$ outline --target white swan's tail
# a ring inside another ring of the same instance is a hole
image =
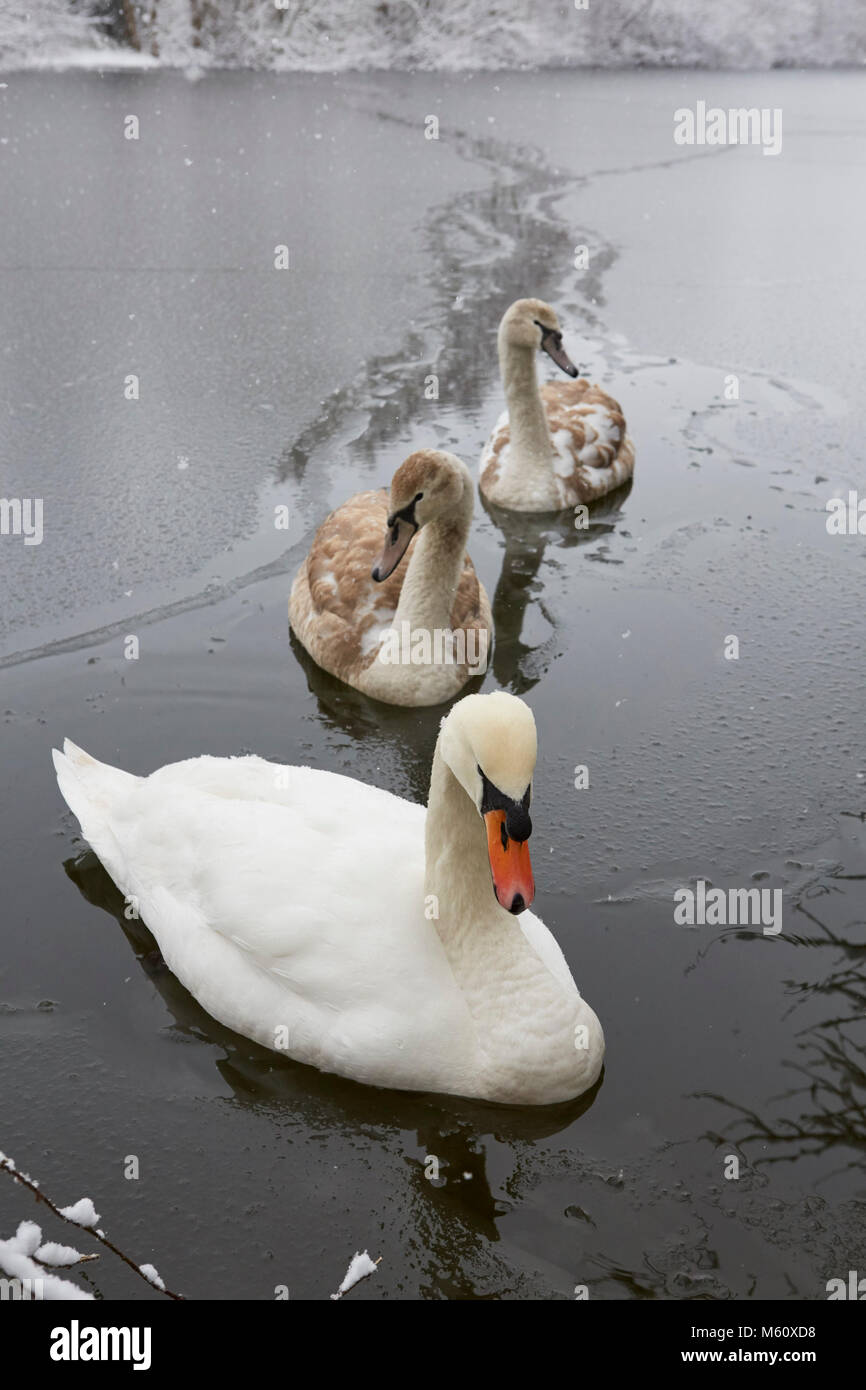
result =
[[[112,827],[112,814],[118,803],[125,799],[139,779],[133,775],[98,761],[67,739],[62,753],[55,749],[52,754],[60,791],[69,807],[78,820],[82,835],[98,856],[116,883],[123,879],[123,860]]]

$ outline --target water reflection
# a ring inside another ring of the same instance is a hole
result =
[[[615,530],[617,518],[633,486],[630,481],[590,507],[588,527],[577,528],[571,511],[541,516],[510,511],[493,505],[482,497],[482,506],[503,535],[504,545],[500,575],[492,601],[495,636],[492,668],[498,684],[520,696],[538,684],[562,649],[563,636],[560,632],[554,605],[548,596],[549,580],[539,574],[548,549],[561,550],[595,543]],[[550,633],[536,642],[526,640],[528,610],[535,605]]]
[[[432,762],[441,720],[454,702],[428,707],[402,707],[373,700],[319,667],[290,630],[289,639],[293,654],[304,671],[309,689],[316,701],[319,721],[324,728],[344,734],[352,743],[353,775],[359,775],[359,767],[372,780],[409,799],[427,804]],[[480,690],[485,679],[482,675],[467,683],[453,700]]]
[[[792,933],[800,973],[783,981],[787,994],[794,999],[789,1013],[808,1015],[817,1011],[823,1016],[804,1024],[795,1035],[795,1052],[787,1064],[797,1082],[768,1103],[764,1112],[718,1095],[711,1097],[737,1114],[736,1141],[741,1147],[758,1144],[759,1151],[752,1161],[756,1166],[797,1160],[830,1152],[838,1158],[840,1168],[860,1169],[866,1142],[866,944],[862,938],[864,924],[847,915],[857,910],[845,884],[866,882],[866,876],[836,872],[803,891],[793,908],[797,924]],[[851,939],[855,928],[862,939]]]
[[[484,186],[459,193],[429,212],[423,232],[429,270],[424,293],[430,304],[425,316],[413,321],[396,350],[368,358],[353,381],[328,396],[315,419],[285,447],[275,466],[278,480],[300,482],[314,472],[318,494],[337,453],[350,450],[353,463],[372,471],[396,440],[406,437],[419,426],[446,434],[445,427],[436,423],[444,410],[455,419],[476,419],[498,371],[496,336],[500,317],[514,300],[530,295],[553,299],[560,284],[562,225],[550,212],[550,174],[540,165],[536,152],[455,131],[455,148],[463,157],[482,166],[492,177]],[[392,112],[377,111],[378,120],[403,120]],[[456,444],[452,437],[432,441],[435,448]],[[435,375],[438,395],[430,397],[429,374]]]

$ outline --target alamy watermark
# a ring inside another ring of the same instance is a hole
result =
[[[0,536],[23,536],[25,545],[38,545],[42,543],[43,535],[43,498],[7,498],[0,498]]]
[[[705,880],[698,880],[695,889],[681,888],[674,892],[674,920],[677,925],[744,926],[761,927],[763,934],[770,936],[780,934],[782,926],[782,889],[734,888],[726,890],[709,886]]]
[[[829,535],[866,535],[866,497],[860,499],[856,490],[849,490],[847,498],[839,497],[830,498],[825,505],[825,509],[828,514],[826,520],[826,529]]]
[[[109,1326],[82,1326],[77,1319],[72,1319],[69,1326],[57,1326],[52,1330],[49,1356],[53,1361],[130,1362],[134,1371],[147,1370],[151,1367],[151,1345],[152,1331],[151,1327]]]
[[[0,1277],[0,1301],[38,1301],[44,1299],[44,1281],[41,1277],[27,1278],[12,1277],[10,1278]]]
[[[857,1271],[849,1270],[847,1274],[847,1280],[842,1278],[832,1278],[827,1282],[826,1287],[828,1301],[841,1300],[866,1301],[866,1278],[860,1278]]]
[[[487,629],[440,629],[412,628],[408,621],[401,621],[399,633],[395,628],[386,629],[378,654],[378,660],[384,664],[405,665],[449,665],[464,666],[481,675],[487,670],[488,634]]]
[[[673,141],[679,145],[699,146],[744,145],[761,145],[764,156],[781,154],[782,145],[782,108],[730,108],[708,107],[706,101],[698,100],[694,109],[678,108],[674,113]]]

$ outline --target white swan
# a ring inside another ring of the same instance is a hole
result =
[[[560,326],[553,308],[538,299],[521,299],[512,304],[501,320],[498,335],[500,369],[508,407],[498,420],[482,454],[480,487],[484,496],[500,507],[523,512],[552,512],[595,500],[625,483],[633,475],[634,451],[619,404],[598,386],[583,378],[567,382],[549,382],[539,389],[536,371],[536,353],[542,348],[569,377],[578,378],[578,371],[564,351]]]
[[[434,705],[455,697],[470,678],[484,674],[492,638],[492,619],[488,597],[465,550],[474,507],[474,486],[468,470],[455,455],[442,451],[424,450],[411,454],[394,474],[389,495],[383,490],[358,493],[329,515],[319,528],[292,587],[289,608],[291,628],[318,665],[368,695],[389,703],[408,706]]]
[[[81,824],[80,829],[123,894],[135,900],[170,969],[214,1018],[259,1043],[328,1072],[378,1086],[449,1093],[513,1104],[546,1104],[574,1098],[593,1085],[601,1069],[605,1044],[597,1016],[581,998],[558,945],[542,921],[526,910],[534,891],[527,842],[532,827],[527,810],[537,750],[533,714],[521,700],[504,692],[464,697],[443,720],[434,756],[428,809],[340,775],[304,767],[283,767],[254,757],[194,759],[166,766],[143,779],[100,763],[68,742],[54,756],[60,790]]]

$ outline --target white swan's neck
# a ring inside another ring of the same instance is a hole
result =
[[[500,341],[499,352],[501,374],[508,407],[511,444],[508,457],[528,485],[550,483],[552,475],[553,448],[544,403],[541,396],[537,379],[535,350]]]
[[[439,912],[434,921],[456,981],[464,996],[475,1026],[479,1068],[490,1081],[512,1088],[515,1096],[550,1086],[558,1074],[567,1075],[574,1064],[574,1032],[576,1001],[551,974],[526,939],[517,918],[500,907],[494,896],[483,824],[474,805],[443,759],[437,746],[434,757],[426,825],[426,901]]]
[[[463,567],[467,540],[471,524],[473,508],[473,484],[467,472],[460,501],[456,507],[427,523],[418,536],[402,587],[393,625],[399,632],[399,623],[408,622],[412,629],[441,630],[449,629],[454,601]]]

